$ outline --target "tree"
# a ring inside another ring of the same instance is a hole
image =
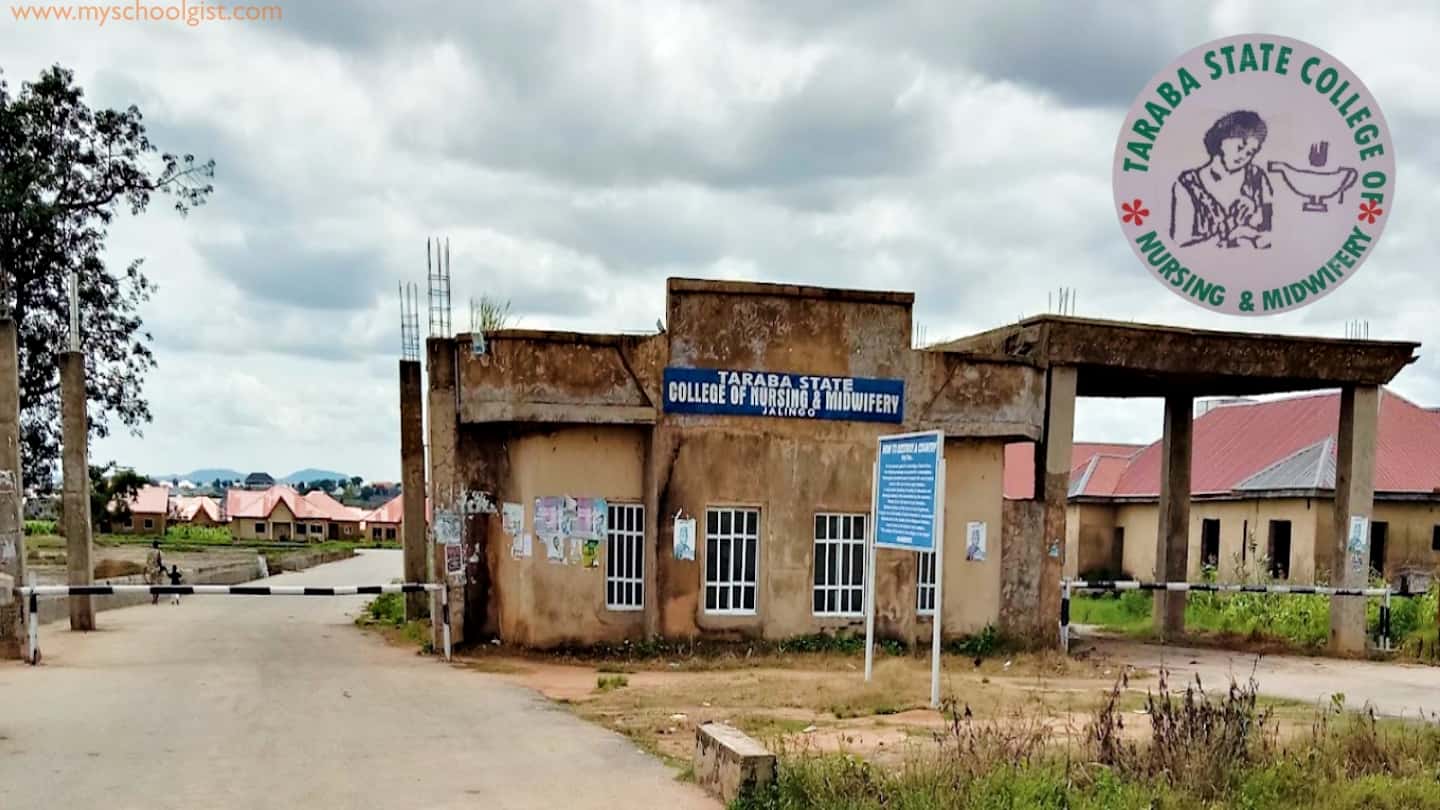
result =
[[[128,523],[131,515],[129,504],[142,487],[149,483],[148,479],[131,469],[118,469],[113,461],[103,465],[89,465],[91,522],[93,527],[102,532],[110,532],[113,526]]]
[[[356,475],[358,476],[353,476],[349,479],[349,483],[352,488],[356,489],[360,488],[363,482],[363,477]]]
[[[332,479],[323,479],[315,482],[315,486],[327,494],[333,493],[337,488],[337,481]]]
[[[136,258],[117,273],[104,259],[105,239],[116,212],[143,213],[155,194],[169,195],[180,214],[204,203],[212,191],[213,161],[198,162],[193,155],[162,154],[147,136],[141,113],[134,105],[122,110],[89,108],[71,71],[54,65],[13,95],[0,77],[0,306],[9,311],[18,328],[23,475],[27,484],[49,487],[59,444],[58,352],[68,346],[69,312],[67,285],[70,272],[78,273],[81,328],[84,338],[92,436],[106,437],[116,421],[137,433],[152,418],[143,391],[144,375],[156,365],[138,311],[154,290]]]

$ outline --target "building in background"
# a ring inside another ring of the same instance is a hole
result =
[[[142,486],[128,502],[130,517],[128,523],[121,523],[114,526],[116,532],[152,535],[164,535],[171,514],[170,499],[170,487],[166,484]]]
[[[316,542],[341,539],[358,539],[364,515],[362,510],[341,504],[330,496],[318,490],[302,495],[287,485],[275,485],[262,490],[231,489],[226,492],[225,511],[232,534],[236,539]]]
[[[1340,393],[1331,392],[1264,401],[1239,400],[1199,403],[1194,424],[1191,489],[1189,578],[1197,578],[1209,567],[1223,580],[1264,575],[1301,583],[1330,581],[1335,540],[1334,497]],[[1368,559],[1372,574],[1399,585],[1424,588],[1440,565],[1440,414],[1381,389],[1374,473],[1374,503]],[[1143,446],[1075,444],[1069,496],[1067,574],[1083,578],[1154,577],[1161,442]],[[1029,447],[1020,445],[1007,449],[1007,497],[1027,498]]]
[[[174,522],[192,525],[211,526],[218,525],[223,522],[220,504],[214,498],[207,496],[176,496],[172,501],[171,515]]]

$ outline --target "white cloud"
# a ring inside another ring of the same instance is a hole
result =
[[[424,239],[439,234],[452,239],[455,325],[465,327],[465,299],[485,292],[512,299],[524,326],[603,330],[649,328],[663,312],[664,277],[686,275],[914,290],[929,340],[958,336],[1043,310],[1047,290],[1078,288],[1079,314],[1207,327],[1341,335],[1346,319],[1369,318],[1372,336],[1439,342],[1427,227],[1440,213],[1440,148],[1429,135],[1440,120],[1440,80],[1425,67],[1440,30],[1440,9],[1421,1],[1366,5],[1232,0],[1208,7],[1182,2],[958,4],[920,0],[839,8],[830,3],[586,2],[553,6],[516,0],[399,9],[387,0],[356,0],[340,15],[319,4],[287,4],[282,23],[217,26],[13,24],[0,31],[1,64],[12,87],[55,61],[74,67],[93,104],[139,104],[159,146],[218,158],[214,200],[184,220],[157,205],[141,220],[123,220],[113,229],[110,254],[118,262],[142,255],[160,291],[144,310],[160,366],[146,387],[156,417],[143,441],[120,435],[97,443],[96,454],[164,473],[213,464],[274,471],[317,465],[384,479],[398,475],[395,428],[396,282],[424,280]],[[1156,68],[1202,40],[1247,30],[1273,31],[1313,41],[1348,62],[1382,101],[1399,151],[1399,195],[1383,247],[1342,293],[1263,322],[1208,314],[1158,289],[1122,244],[1110,207],[1110,157],[1123,108]],[[1157,402],[1082,404],[1076,435],[1087,440],[1148,440],[1160,433]],[[1422,403],[1440,403],[1440,364],[1425,354],[1395,385]]]

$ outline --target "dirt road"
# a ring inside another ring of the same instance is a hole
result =
[[[102,613],[99,632],[76,635],[52,625],[42,633],[42,666],[0,661],[0,794],[3,806],[106,806],[119,808],[268,807],[349,808],[715,807],[695,787],[676,782],[671,771],[617,735],[585,723],[523,688],[482,677],[383,643],[351,626],[365,598],[187,597],[181,605],[140,606]],[[391,581],[402,570],[399,551],[371,551],[351,560],[266,580],[274,584],[359,584]]]
[[[1262,694],[1325,706],[1330,705],[1332,695],[1343,694],[1346,706],[1355,710],[1371,704],[1379,715],[1440,720],[1440,668],[1421,665],[1297,656],[1263,655],[1212,649],[1144,644],[1122,640],[1088,638],[1075,642],[1072,650],[1077,653],[1092,647],[1113,658],[1150,670],[1168,669],[1172,673],[1171,684],[1182,687],[1198,674],[1207,689],[1223,690],[1233,678],[1244,683],[1253,673]]]

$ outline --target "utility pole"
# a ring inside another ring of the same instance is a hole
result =
[[[81,348],[78,283],[78,272],[72,271],[69,278],[70,325],[68,347],[61,357],[62,441],[62,500],[67,552],[67,582],[71,585],[91,585],[93,580],[88,458],[88,420],[86,410],[85,356]],[[90,596],[68,598],[70,610],[70,625],[72,630],[87,631],[95,629],[93,602]]]
[[[18,369],[18,328],[9,311],[9,277],[4,267],[0,265],[0,659],[25,657],[26,635],[22,600],[15,598],[12,588],[25,584],[26,555],[23,528],[23,484],[21,471]]]

